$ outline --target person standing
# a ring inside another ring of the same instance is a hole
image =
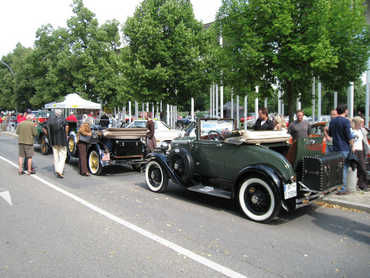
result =
[[[353,130],[354,137],[355,136],[352,148],[353,152],[357,158],[359,163],[358,164],[357,174],[358,180],[357,184],[360,189],[366,191],[368,190],[367,179],[367,173],[365,165],[365,158],[367,157],[368,149],[367,140],[367,136],[368,135],[363,132],[362,127],[364,120],[359,116],[357,116],[353,118],[354,127]]]
[[[297,119],[290,124],[289,125],[288,132],[292,137],[294,142],[301,138],[306,138],[310,135],[311,131],[311,127],[308,121],[304,119],[304,113],[301,109],[296,112],[296,117]]]
[[[70,112],[70,114],[66,119],[67,122],[76,122],[77,124],[77,119],[75,115],[74,116],[74,112]]]
[[[100,118],[100,126],[103,128],[108,128],[109,124],[109,118],[106,113],[103,113]]]
[[[32,158],[34,153],[33,146],[34,138],[37,134],[36,128],[31,120],[33,115],[27,115],[26,120],[21,122],[17,127],[16,132],[18,136],[19,158],[19,165],[18,174],[21,175],[23,174],[23,163],[24,159],[28,159],[28,164],[27,162],[28,169],[27,173],[28,175],[32,174]]]
[[[83,116],[83,121],[79,129],[77,136],[77,144],[79,152],[79,167],[80,175],[85,176],[90,176],[87,166],[87,142],[81,140],[81,135],[91,137],[92,135],[90,124],[92,122],[92,118],[91,118],[86,115]]]
[[[156,146],[156,140],[154,135],[155,131],[155,124],[151,117],[149,116],[148,116],[146,125],[147,131],[147,147],[149,148],[150,152],[153,152]]]
[[[324,136],[326,140],[327,146],[327,152],[332,152],[333,150],[332,141],[333,141],[332,137],[330,137],[328,133],[329,127],[330,122],[328,122],[326,126],[324,128]],[[334,119],[334,118],[338,116],[336,109],[333,109],[330,113],[330,121]]]
[[[343,185],[341,189],[336,193],[339,195],[349,194],[346,190],[348,167],[349,166],[346,160],[351,149],[351,145],[353,144],[353,137],[351,131],[351,126],[350,121],[346,117],[347,106],[341,103],[336,109],[338,114],[338,116],[331,120],[329,126],[329,130],[328,135],[332,138],[333,146],[333,151],[341,153],[345,161],[343,168],[343,182],[342,180]]]
[[[66,120],[62,116],[62,110],[58,109],[55,109],[55,115],[49,118],[47,124],[47,130],[49,137],[50,143],[52,147],[54,159],[54,167],[57,178],[64,178],[63,174],[67,153],[67,144],[68,126]]]
[[[260,108],[258,112],[258,116],[259,116],[256,122],[253,127],[254,130],[272,130],[274,129],[274,125],[273,121],[270,120],[268,116],[268,112],[266,108]]]

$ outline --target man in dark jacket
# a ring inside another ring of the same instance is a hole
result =
[[[268,112],[266,108],[261,108],[260,110],[259,108],[258,114],[259,116],[256,122],[253,127],[254,130],[273,130],[274,128],[274,123],[270,120],[268,116]]]
[[[103,113],[103,114],[100,118],[100,126],[103,128],[108,128],[109,124],[109,117],[105,114],[107,113]]]
[[[47,123],[47,130],[49,137],[51,147],[52,145],[54,160],[54,166],[55,172],[58,178],[64,178],[63,173],[66,159],[67,155],[67,147],[66,149],[67,144],[68,126],[66,120],[62,116],[62,110],[56,108],[55,115],[50,116]]]
[[[346,105],[342,104],[336,108],[338,116],[331,120],[329,128],[328,136],[332,137],[333,147],[333,151],[341,153],[345,160],[345,163],[343,169],[343,186],[337,194],[341,195],[343,194],[347,194],[346,188],[348,168],[348,164],[346,160],[351,149],[351,145],[353,144],[353,136],[351,132],[351,128],[350,121],[346,117],[346,113],[347,109]]]

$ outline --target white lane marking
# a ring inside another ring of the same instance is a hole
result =
[[[155,234],[143,229],[127,221],[112,214],[105,210],[100,208],[93,204],[63,189],[58,187],[36,175],[32,175],[30,176],[58,192],[74,200],[82,205],[111,220],[131,230],[140,234],[145,237],[150,239],[160,244],[201,264],[207,267],[223,274],[229,277],[242,278],[247,278],[246,276],[231,269],[221,265],[208,259],[201,256],[189,250],[163,238]],[[0,159],[8,163],[16,168],[19,168],[16,164],[9,160],[1,156],[0,155]]]
[[[14,205],[12,203],[11,197],[9,191],[3,191],[5,192],[0,192],[0,197],[3,198],[10,206]]]

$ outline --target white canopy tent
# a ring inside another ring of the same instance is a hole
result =
[[[45,105],[45,109],[94,109],[101,110],[101,104],[92,102],[84,99],[81,97],[76,93],[74,93],[66,95],[64,101],[60,102],[54,102],[46,104]]]

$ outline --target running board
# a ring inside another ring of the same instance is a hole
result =
[[[193,186],[187,188],[187,190],[204,194],[213,196],[228,199],[232,199],[231,192],[220,189],[215,188],[210,186],[205,186],[201,184]]]

